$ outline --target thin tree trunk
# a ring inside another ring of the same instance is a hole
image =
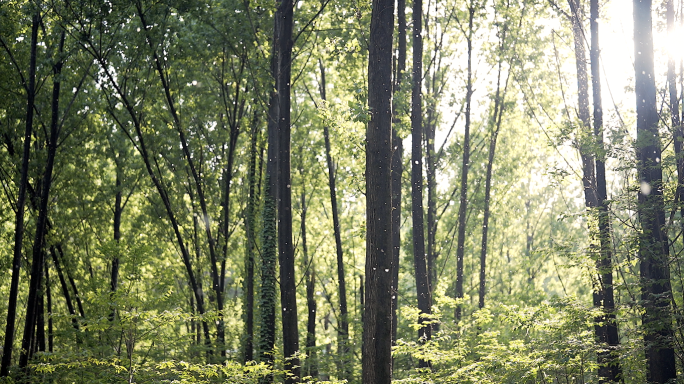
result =
[[[249,189],[249,196],[246,219],[246,246],[244,288],[245,322],[245,334],[243,340],[243,363],[254,360],[253,352],[254,346],[254,282],[255,278],[254,273],[256,239],[255,235],[256,223],[256,213],[258,197],[256,193],[256,165],[257,155],[258,127],[255,114],[253,121],[250,144],[250,153],[248,177]]]
[[[391,353],[393,320],[392,313],[392,277],[395,266],[392,262],[393,258],[391,194],[392,118],[391,100],[392,96],[392,60],[394,21],[394,0],[373,0],[370,31],[368,79],[368,100],[371,116],[366,132],[366,261],[365,268],[366,282],[364,312],[362,371],[362,383],[367,384],[390,384],[392,377],[392,360]]]
[[[65,263],[64,267],[64,271],[66,274],[69,283],[72,289],[77,306],[80,315],[84,320],[85,316],[84,309],[80,295],[73,278],[70,273],[65,261],[65,257],[62,245],[58,244],[56,247],[61,260]]]
[[[591,62],[592,86],[594,121],[594,135],[598,152],[595,158],[596,166],[596,183],[599,206],[598,211],[598,218],[600,245],[601,250],[600,257],[597,261],[597,271],[600,278],[602,301],[599,305],[603,313],[600,320],[603,324],[602,337],[601,342],[608,345],[609,351],[599,356],[599,372],[600,380],[611,383],[620,381],[622,377],[621,367],[617,350],[619,343],[619,337],[615,311],[613,280],[612,249],[612,241],[607,190],[603,133],[603,115],[601,99],[600,72],[599,23],[599,7],[598,0],[590,0],[591,38],[590,58]]]
[[[116,189],[114,210],[113,231],[113,238],[116,246],[115,253],[112,260],[110,286],[110,290],[112,299],[118,287],[119,269],[119,257],[120,251],[119,246],[121,235],[120,229],[121,225],[121,217],[123,209],[122,204],[122,192],[121,179],[122,177],[119,163],[116,161],[116,179],[115,183]],[[116,316],[116,307],[112,304],[110,315],[110,321],[114,321]]]
[[[673,340],[672,317],[670,306],[671,296],[670,274],[668,265],[669,251],[664,210],[661,157],[661,149],[658,130],[658,111],[656,105],[652,28],[651,0],[634,0],[635,86],[637,105],[637,152],[638,168],[641,185],[638,201],[638,211],[642,229],[639,244],[640,268],[640,278],[644,311],[642,320],[644,335],[645,349],[648,371],[647,380],[654,383],[664,383],[676,378],[675,354],[672,344]]]
[[[59,102],[61,82],[61,71],[63,64],[62,55],[64,51],[65,31],[61,30],[57,58],[53,68],[53,88],[51,104],[51,117],[50,130],[48,139],[46,163],[41,183],[40,204],[33,247],[33,253],[25,322],[24,334],[22,340],[22,350],[20,354],[19,367],[23,370],[27,367],[28,361],[31,357],[31,345],[35,336],[34,332],[38,314],[39,306],[38,302],[40,294],[43,272],[45,235],[47,227],[47,221],[49,197],[52,181],[52,176],[59,132]]]
[[[8,309],[2,360],[0,368],[0,376],[5,377],[9,375],[9,367],[11,363],[15,332],[16,311],[22,253],[22,249],[24,230],[24,216],[28,179],[31,136],[32,138],[35,94],[36,60],[36,51],[40,18],[40,9],[36,3],[32,20],[32,26],[30,52],[29,72],[27,90],[27,114],[22,156],[21,173],[16,208],[16,213],[13,260],[12,265],[12,276],[10,286]]]
[[[54,345],[54,334],[52,314],[52,299],[51,282],[49,276],[49,269],[47,261],[44,265],[45,271],[44,270],[45,278],[45,282],[46,302],[47,306],[48,326],[47,338],[48,344],[48,352],[52,353]]]
[[[223,316],[224,300],[218,265],[218,258],[216,252],[216,244],[211,229],[211,220],[209,215],[201,178],[193,160],[189,147],[174,100],[171,94],[171,90],[169,81],[162,66],[162,60],[159,56],[149,36],[149,31],[150,27],[145,18],[140,3],[136,3],[138,14],[144,30],[147,43],[153,53],[153,60],[163,88],[166,102],[172,117],[181,142],[181,147],[191,172],[202,212],[202,221],[203,221],[207,238],[211,264],[212,286],[216,296],[216,301],[218,313],[217,330],[217,345],[221,357],[225,357],[225,330]]]
[[[398,305],[398,289],[400,254],[401,244],[401,209],[402,187],[403,163],[403,146],[402,139],[397,135],[397,130],[392,129],[392,142],[393,148],[391,166],[392,212],[392,239],[393,243],[392,264],[396,267],[393,269],[392,284],[392,318],[397,319],[396,313]],[[393,114],[393,124],[397,124],[399,120],[399,112],[395,102],[403,80],[406,67],[407,55],[406,16],[405,12],[406,4],[406,0],[397,0],[398,45],[398,49],[396,69],[396,75],[394,83],[392,112]],[[392,322],[392,346],[396,345],[397,335],[397,327],[398,321]]]
[[[318,379],[318,366],[316,348],[316,316],[317,304],[315,298],[315,265],[313,260],[309,261],[306,233],[306,216],[307,212],[306,197],[306,190],[304,185],[301,194],[301,227],[302,249],[304,261],[307,301],[307,322],[306,351],[307,357],[304,366],[304,375],[309,376],[314,379]]]
[[[50,253],[57,272],[60,283],[67,307],[69,313],[71,317],[71,320],[75,330],[79,330],[78,320],[76,319],[77,315],[74,307],[68,287],[67,283],[62,270],[60,261],[54,246],[50,246]]]
[[[328,126],[324,124],[324,135],[326,155],[326,160],[328,171],[328,177],[333,225],[336,248],[339,303],[339,307],[340,311],[338,329],[338,347],[339,361],[338,366],[339,376],[343,379],[351,381],[351,364],[349,364],[350,353],[349,344],[349,324],[347,304],[346,283],[343,252],[341,237],[341,229],[337,202],[336,177],[336,172],[331,153],[330,135]],[[320,95],[322,100],[327,101],[326,92],[325,67],[320,59],[319,66],[321,74]]]
[[[412,190],[411,194],[412,202],[413,248],[414,263],[418,308],[420,312],[418,322],[424,324],[427,316],[431,315],[431,296],[425,247],[424,215],[423,204],[423,155],[422,151],[423,137],[422,98],[422,56],[423,52],[422,41],[422,0],[413,0],[413,54],[411,128],[412,137],[411,180]],[[431,340],[431,326],[427,324],[418,329],[419,342],[425,342]],[[424,368],[430,366],[429,361],[421,359],[418,366]]]
[[[493,167],[495,156],[497,140],[500,130],[502,122],[502,118],[505,107],[505,97],[510,76],[510,68],[502,90],[501,88],[501,77],[503,69],[504,55],[506,44],[506,38],[508,29],[506,23],[500,31],[499,56],[496,91],[494,101],[494,109],[492,115],[492,131],[489,144],[488,159],[486,169],[485,188],[481,247],[478,306],[481,309],[485,307],[486,284],[486,258],[487,254],[490,212],[491,194],[491,186]]]
[[[455,292],[457,299],[461,299],[465,296],[463,291],[464,269],[465,243],[466,226],[467,222],[466,215],[468,203],[468,175],[470,156],[470,135],[472,88],[472,52],[473,26],[475,7],[472,0],[468,7],[468,29],[466,38],[467,42],[468,67],[467,72],[466,99],[465,128],[463,142],[463,156],[461,174],[461,180],[460,201],[458,215],[457,254],[457,271]],[[458,304],[455,310],[455,320],[460,321],[462,314],[462,305]]]

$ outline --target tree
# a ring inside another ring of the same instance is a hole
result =
[[[414,264],[417,293],[417,302],[420,313],[418,320],[420,324],[426,323],[431,312],[432,301],[427,256],[425,249],[425,241],[423,199],[423,140],[422,77],[423,79],[422,62],[423,51],[422,42],[422,0],[413,0],[413,58],[412,81],[412,106],[411,110],[412,142],[411,170],[413,241]],[[419,339],[424,342],[431,340],[431,324],[421,326],[418,332]],[[422,360],[418,364],[422,367],[428,367],[430,362]]]
[[[470,135],[472,92],[473,94],[472,74],[474,19],[476,11],[478,7],[474,0],[470,0],[467,7],[468,19],[468,24],[467,31],[461,24],[461,31],[465,35],[467,43],[467,57],[468,62],[467,71],[465,123],[465,128],[463,142],[463,154],[461,172],[461,178],[459,208],[458,215],[457,262],[457,266],[455,288],[455,297],[461,300],[464,296],[463,286],[464,274],[465,240],[467,220],[466,215],[468,204],[468,172],[470,165]],[[459,304],[455,310],[455,320],[460,321],[462,314],[462,308]]]
[[[392,58],[394,23],[394,0],[374,0],[372,7],[369,47],[368,86],[368,106],[370,110],[370,120],[367,127],[366,136],[366,243],[365,287],[362,368],[363,372],[362,383],[367,384],[389,384],[392,378],[392,360],[391,356],[392,334],[392,279],[394,266],[392,262],[392,211],[391,191],[392,119],[391,99],[392,95]]]
[[[656,105],[656,90],[655,86],[651,5],[651,0],[634,0],[634,26],[635,82],[637,121],[637,157],[640,188],[638,195],[638,209],[641,232],[639,243],[641,297],[644,308],[643,320],[644,338],[648,371],[647,377],[650,382],[664,383],[676,377],[675,357],[672,345],[673,332],[670,306],[671,296],[670,274],[668,266],[669,246],[667,238],[663,196],[663,184],[660,141],[658,130],[659,117]]]
[[[608,351],[599,353],[599,376],[609,382],[618,382],[621,378],[622,372],[621,365],[615,350],[620,343],[616,319],[613,280],[613,269],[612,235],[609,212],[610,207],[607,192],[603,121],[603,112],[601,98],[601,82],[599,62],[600,58],[599,37],[599,5],[597,0],[590,0],[591,45],[590,50],[594,126],[593,135],[596,142],[595,171],[598,204],[598,232],[600,247],[600,252],[596,264],[599,284],[598,295],[594,295],[594,306],[601,309],[602,315],[597,318],[597,323],[595,327],[599,341],[608,347]]]
[[[32,20],[28,82],[25,86],[27,93],[27,99],[26,120],[20,180],[16,206],[16,211],[14,245],[14,250],[12,262],[12,276],[9,299],[2,362],[0,370],[0,376],[8,377],[11,361],[15,328],[17,299],[19,287],[19,279],[24,230],[24,213],[26,202],[26,193],[28,180],[31,136],[32,138],[35,94],[35,86],[38,32],[40,20],[40,9],[38,4],[34,4]]]

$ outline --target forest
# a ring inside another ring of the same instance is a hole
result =
[[[684,120],[684,0],[63,0],[0,0],[0,383],[626,383],[684,383]]]

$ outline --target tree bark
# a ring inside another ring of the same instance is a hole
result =
[[[391,187],[392,115],[391,101],[392,95],[392,60],[394,21],[394,0],[373,0],[370,31],[368,79],[369,83],[368,96],[370,118],[366,133],[366,260],[365,271],[366,279],[363,339],[362,380],[363,384],[390,384],[392,376],[391,340],[392,330],[392,279],[394,266],[392,262],[392,214]]]
[[[506,38],[508,30],[507,24],[504,24],[503,28],[499,31],[500,35],[499,48],[499,55],[496,90],[494,100],[494,108],[491,119],[492,129],[489,145],[488,158],[486,169],[485,187],[481,247],[478,301],[478,306],[481,310],[485,306],[486,286],[486,261],[488,246],[488,240],[490,212],[492,175],[498,135],[502,124],[502,118],[505,108],[505,98],[510,76],[510,69],[501,89],[501,77],[503,69],[504,55],[507,43]]]
[[[256,170],[258,134],[259,130],[255,118],[253,121],[250,144],[250,155],[248,175],[249,191],[249,197],[246,218],[246,243],[244,289],[244,301],[245,311],[244,315],[245,327],[245,333],[243,341],[243,364],[254,359],[253,353],[254,345],[254,277],[256,238],[255,234],[256,224],[256,213],[258,198],[256,188]]]
[[[463,285],[464,273],[465,239],[467,220],[466,215],[468,203],[468,175],[470,156],[470,135],[472,88],[472,50],[473,26],[475,6],[471,0],[468,7],[468,29],[466,38],[467,44],[468,65],[467,70],[466,100],[465,123],[465,128],[463,142],[463,156],[461,174],[461,182],[460,199],[458,215],[457,252],[457,271],[455,292],[457,300],[464,297]],[[460,321],[462,314],[462,306],[458,304],[455,310],[455,320]]]
[[[338,365],[339,377],[351,381],[352,377],[351,364],[349,364],[350,353],[349,344],[349,323],[347,303],[346,284],[343,251],[341,237],[341,230],[337,200],[336,177],[335,165],[332,158],[331,152],[330,135],[328,126],[324,124],[324,136],[328,177],[335,243],[336,247],[339,306],[340,311],[338,329],[338,349],[339,361]],[[327,101],[326,92],[325,67],[320,59],[319,66],[321,74],[320,95],[322,100]]]
[[[392,318],[396,319],[396,315],[398,300],[398,287],[401,241],[401,212],[403,163],[403,145],[402,140],[397,133],[397,129],[392,129],[392,142],[393,148],[391,166],[392,210],[392,239],[393,243],[392,262],[395,267],[392,274]],[[405,12],[406,4],[406,0],[397,0],[398,45],[398,49],[396,69],[396,74],[394,82],[392,111],[393,117],[393,124],[397,124],[399,120],[399,112],[396,104],[397,94],[400,90],[406,68],[407,55],[406,16]],[[392,346],[396,345],[397,335],[397,321],[392,322]]]
[[[294,4],[293,0],[282,0],[275,16],[280,18],[278,38],[275,43],[279,45],[277,87],[279,102],[278,131],[279,140],[278,177],[278,250],[279,254],[282,320],[284,367],[291,375],[287,375],[285,379],[286,384],[298,382],[300,375],[299,358],[295,355],[299,350],[299,343],[297,311],[294,250],[292,242],[292,219],[290,155],[290,106],[291,76],[293,16]]]
[[[27,99],[26,122],[23,146],[21,172],[16,208],[15,232],[14,241],[14,250],[12,264],[12,273],[9,296],[8,309],[2,359],[0,367],[0,376],[5,377],[9,375],[9,368],[11,362],[14,340],[17,302],[22,254],[22,249],[24,230],[24,214],[26,202],[26,193],[28,182],[30,147],[33,129],[35,94],[36,61],[38,32],[40,21],[40,10],[36,4],[35,7],[32,22],[29,69],[27,92]]]
[[[634,10],[635,88],[637,104],[637,153],[638,169],[641,187],[638,197],[638,210],[642,231],[639,241],[640,279],[644,312],[642,319],[649,382],[663,383],[676,378],[675,356],[672,344],[673,334],[670,304],[672,296],[668,263],[669,256],[668,241],[665,229],[665,219],[662,178],[661,149],[658,128],[659,117],[656,102],[652,29],[651,0],[633,0]]]
[[[52,175],[59,134],[59,102],[61,83],[61,72],[64,62],[62,56],[64,51],[65,31],[61,30],[59,45],[53,71],[53,87],[51,105],[51,117],[50,128],[47,146],[47,154],[46,163],[41,183],[40,204],[33,247],[33,251],[29,289],[26,312],[24,334],[22,340],[22,350],[19,361],[19,367],[23,370],[27,367],[28,361],[31,357],[31,345],[35,336],[34,332],[40,306],[38,302],[42,285],[42,278],[43,272],[45,235],[47,227],[49,199],[49,194],[52,182]]]
[[[306,234],[306,216],[307,212],[306,193],[304,186],[301,193],[301,227],[302,251],[304,258],[304,265],[305,273],[307,305],[307,322],[306,351],[307,357],[305,362],[303,375],[308,376],[314,379],[318,379],[318,366],[316,348],[316,316],[317,304],[315,298],[315,265],[313,261],[309,259]]]
[[[621,367],[617,350],[619,343],[619,337],[615,311],[613,280],[612,249],[612,240],[607,191],[603,134],[603,117],[601,93],[599,59],[600,61],[599,32],[599,7],[598,0],[590,0],[591,44],[590,52],[594,122],[594,132],[595,144],[598,152],[595,156],[596,172],[596,181],[598,204],[598,218],[600,250],[600,255],[597,261],[597,272],[602,300],[593,304],[602,310],[602,316],[598,319],[597,329],[600,342],[608,345],[608,351],[599,353],[598,359],[599,365],[599,380],[610,383],[619,382],[622,377]]]
[[[412,197],[413,250],[415,275],[419,315],[418,324],[424,324],[427,316],[431,315],[431,291],[429,283],[428,269],[425,248],[424,214],[423,205],[423,154],[422,150],[423,138],[422,97],[422,56],[423,52],[422,41],[422,0],[413,0],[413,59],[412,82],[412,107],[411,111],[412,141],[411,173]],[[427,324],[420,327],[418,333],[420,342],[425,342],[431,340],[431,326]],[[429,361],[420,360],[419,367],[425,368],[430,366]]]

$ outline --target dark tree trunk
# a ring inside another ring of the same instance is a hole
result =
[[[424,215],[423,204],[423,154],[422,150],[423,138],[422,97],[422,56],[423,52],[422,41],[422,0],[413,0],[413,54],[411,128],[412,136],[411,179],[412,193],[411,191],[412,205],[413,242],[414,263],[418,308],[420,312],[418,322],[423,325],[427,319],[423,316],[431,315],[431,290],[429,284],[428,268],[425,247]],[[425,342],[431,339],[431,326],[427,324],[418,329],[419,342]],[[420,360],[419,367],[430,367],[429,361]]]
[[[367,384],[390,384],[392,377],[391,339],[394,320],[392,316],[392,279],[394,266],[392,262],[392,206],[391,191],[392,113],[391,103],[392,93],[392,60],[394,21],[394,0],[373,0],[370,31],[368,79],[369,83],[368,99],[371,116],[366,130],[366,261],[365,268],[366,282],[364,312],[362,371],[362,383]]]
[[[339,305],[340,311],[338,329],[338,349],[339,361],[338,365],[339,377],[346,380],[351,381],[351,364],[349,364],[350,353],[349,344],[349,324],[347,304],[346,283],[343,252],[341,237],[341,228],[337,203],[336,174],[335,165],[332,158],[329,129],[326,124],[324,127],[324,135],[328,176],[335,242],[336,246]],[[319,60],[319,67],[321,72],[320,95],[322,100],[327,101],[326,91],[325,68],[322,61]]]
[[[600,353],[598,357],[600,381],[612,383],[621,381],[621,367],[616,349],[619,345],[619,337],[615,311],[613,280],[612,249],[612,242],[607,191],[603,134],[603,115],[601,97],[600,72],[599,23],[599,7],[598,0],[590,0],[591,38],[590,59],[591,63],[594,129],[595,144],[598,152],[595,157],[596,171],[596,181],[598,204],[598,218],[600,245],[600,256],[597,262],[597,272],[600,284],[601,302],[593,304],[601,309],[603,313],[596,327],[600,342],[608,345],[608,351]]]
[[[45,275],[45,289],[46,297],[48,329],[47,334],[48,352],[52,353],[53,351],[54,333],[52,315],[52,299],[51,282],[49,276],[49,271],[48,262],[44,263],[45,269],[44,273]]]
[[[640,275],[644,313],[642,319],[648,371],[647,378],[652,383],[664,383],[676,377],[675,357],[672,343],[673,334],[670,304],[672,297],[668,264],[669,252],[668,241],[665,229],[665,218],[662,181],[661,152],[658,129],[659,118],[656,103],[652,30],[651,0],[634,0],[635,86],[637,105],[637,156],[639,176],[641,185],[638,201],[638,210],[642,231],[639,241]]]
[[[318,376],[318,366],[316,348],[316,316],[317,304],[315,298],[315,265],[313,260],[309,260],[306,233],[306,216],[307,212],[306,197],[306,190],[304,186],[301,195],[301,227],[302,249],[304,260],[305,275],[307,300],[307,322],[306,351],[307,357],[304,366],[303,376],[309,376],[315,380]]]
[[[471,0],[468,7],[468,11],[467,50],[468,59],[466,95],[465,128],[463,142],[463,156],[461,174],[461,180],[460,199],[458,215],[457,246],[457,271],[455,293],[456,299],[462,299],[464,295],[463,287],[464,273],[465,239],[467,220],[466,215],[468,202],[467,198],[468,194],[468,175],[470,156],[470,134],[472,87],[472,52],[473,26],[475,6]],[[455,310],[455,320],[460,321],[462,314],[462,307],[459,303]]]
[[[28,82],[26,86],[27,92],[27,112],[22,156],[21,173],[16,208],[16,214],[13,258],[7,317],[0,376],[7,377],[9,373],[14,341],[17,301],[22,253],[22,249],[24,230],[24,216],[28,179],[31,137],[32,137],[34,113],[37,39],[40,20],[40,11],[36,6],[32,20],[32,25]]]
[[[255,234],[256,224],[256,213],[258,198],[256,191],[256,166],[257,156],[258,128],[256,119],[254,118],[251,135],[249,169],[248,173],[249,193],[249,197],[246,218],[246,252],[245,259],[244,298],[245,312],[244,316],[245,326],[245,334],[243,340],[243,363],[254,360],[253,352],[254,346],[254,282],[255,278],[254,273],[256,238]]]
[[[279,46],[278,53],[278,64],[277,89],[279,100],[278,133],[278,147],[279,151],[278,166],[278,250],[279,254],[283,343],[283,351],[285,360],[284,368],[293,375],[288,375],[285,380],[285,384],[298,382],[300,374],[299,360],[296,354],[299,350],[294,251],[292,240],[292,230],[290,152],[290,106],[291,76],[293,16],[294,0],[282,0],[276,16],[281,18],[276,42]]]
[[[110,286],[110,290],[113,296],[118,287],[119,267],[119,244],[121,236],[120,226],[121,228],[121,218],[123,209],[122,204],[122,181],[121,183],[122,173],[118,160],[116,163],[116,179],[115,183],[116,189],[113,226],[113,238],[116,244],[116,250],[112,260]],[[113,305],[110,314],[110,321],[114,321],[116,314],[116,310]]]
[[[50,246],[50,252],[55,268],[57,272],[60,283],[65,300],[71,319],[74,329],[79,330],[79,326],[75,309],[73,305],[67,283],[62,270],[60,261],[54,246]]]
[[[65,33],[63,30],[60,35],[57,59],[53,67],[53,88],[51,104],[51,118],[47,149],[47,159],[41,183],[40,204],[34,240],[29,290],[27,302],[24,333],[22,341],[22,351],[20,355],[19,366],[22,370],[26,368],[31,355],[31,345],[35,336],[34,332],[40,306],[38,302],[42,285],[42,277],[43,273],[45,234],[47,229],[49,194],[52,182],[52,175],[59,134],[59,103],[61,80],[61,72],[63,64],[62,55],[64,51]]]
[[[258,291],[259,315],[260,328],[258,343],[259,362],[263,362],[271,366],[274,360],[275,332],[276,280],[277,244],[276,213],[276,203],[278,195],[279,139],[278,131],[280,110],[278,93],[274,91],[270,93],[268,116],[268,146],[263,209],[261,241],[261,285]],[[277,87],[279,51],[280,47],[277,43],[280,30],[281,17],[278,10],[274,19],[274,32],[271,62],[271,69],[275,84],[274,90]],[[270,375],[260,380],[261,384],[273,382],[273,377]]]
[[[74,294],[74,296],[81,318],[84,319],[85,315],[84,309],[80,295],[74,280],[70,273],[65,261],[65,257],[62,245],[58,244],[56,247],[58,252],[61,259],[65,264],[64,267],[64,271]]]
[[[392,239],[393,243],[392,264],[396,267],[393,269],[392,284],[392,318],[396,320],[396,314],[398,299],[398,284],[401,242],[401,208],[402,186],[403,162],[403,146],[402,139],[398,136],[397,131],[392,129],[392,143],[393,147],[391,167],[392,211]],[[395,81],[394,82],[392,111],[393,115],[393,124],[397,124],[399,120],[399,112],[395,102],[396,96],[400,89],[406,67],[407,55],[406,16],[405,12],[406,4],[406,0],[397,0],[398,45],[398,49]],[[392,332],[392,346],[396,345],[397,333],[397,321],[394,320]]]

